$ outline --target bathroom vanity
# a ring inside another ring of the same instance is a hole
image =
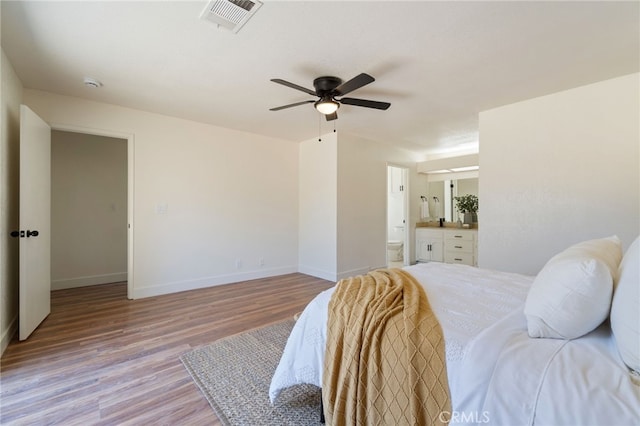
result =
[[[464,264],[472,266],[477,266],[477,229],[471,229],[428,227],[416,227],[416,260],[419,262],[427,262],[432,261],[439,262]]]

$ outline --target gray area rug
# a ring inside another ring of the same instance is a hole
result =
[[[192,351],[181,356],[181,360],[223,424],[231,426],[288,425],[320,425],[320,389],[311,385],[298,385],[285,390],[280,394],[275,405],[271,405],[268,395],[270,383],[293,325],[293,320],[285,321],[218,340],[212,344]]]

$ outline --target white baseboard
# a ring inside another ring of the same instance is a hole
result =
[[[371,270],[373,270],[371,268],[367,266],[368,267],[363,267],[355,269],[339,272],[337,275],[339,280],[350,277],[354,276],[367,274]]]
[[[9,344],[17,332],[18,330],[18,318],[16,315],[11,321],[7,329],[2,331],[0,342],[0,356],[2,355]]]
[[[52,280],[51,285],[51,290],[56,290],[88,286],[111,283],[127,281],[127,272],[122,272],[120,273],[115,273],[98,275],[81,277],[56,280]]]
[[[138,288],[134,288],[132,298],[136,299],[198,289],[250,280],[270,277],[298,272],[298,268],[294,266],[286,267],[263,269],[233,274],[222,275],[185,281],[166,283]]]
[[[310,267],[303,265],[299,265],[298,272],[316,277],[330,281],[337,282],[337,276],[335,272],[330,272]]]
[[[342,279],[354,276],[361,275],[368,273],[368,272],[373,269],[368,266],[345,271],[340,272],[336,273],[309,267],[304,265],[299,265],[299,272],[316,277],[331,281],[336,282]]]

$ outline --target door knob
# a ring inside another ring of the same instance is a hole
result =
[[[11,237],[16,238],[18,237],[23,238],[26,236],[27,238],[32,237],[30,236],[36,237],[39,235],[39,231],[35,230],[34,231],[28,230],[25,233],[24,229],[19,231],[12,231],[10,234]]]

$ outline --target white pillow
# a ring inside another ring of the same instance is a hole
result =
[[[613,298],[610,317],[612,329],[620,355],[627,366],[640,374],[640,237],[638,237],[627,250],[619,268],[619,277]]]
[[[573,339],[588,333],[601,324],[609,315],[613,290],[613,283],[622,255],[621,243],[617,236],[607,238],[585,241],[572,246],[550,259],[536,277],[527,296],[524,312],[526,316],[529,337],[537,338],[550,338]]]

